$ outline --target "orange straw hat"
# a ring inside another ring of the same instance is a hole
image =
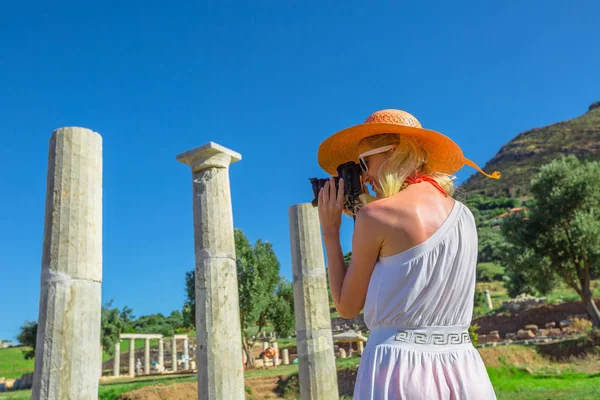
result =
[[[328,173],[333,176],[337,174],[336,170],[339,165],[351,161],[358,162],[359,153],[358,148],[360,141],[368,137],[380,134],[396,134],[411,137],[417,141],[426,153],[426,161],[423,173],[432,173],[436,172],[452,174],[459,170],[466,164],[476,169],[487,177],[500,179],[500,172],[496,171],[490,175],[486,173],[472,161],[464,157],[462,150],[452,139],[438,132],[422,128],[418,120],[411,114],[402,110],[388,109],[375,112],[370,115],[364,123],[339,131],[325,140],[320,146],[318,152],[318,161],[321,167]]]

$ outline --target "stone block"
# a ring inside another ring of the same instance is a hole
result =
[[[487,335],[479,335],[478,338],[478,343],[481,344],[486,344],[494,342],[498,342],[501,340],[499,335],[497,334],[489,334]]]
[[[538,328],[538,326],[534,324],[527,324],[524,329],[532,331],[533,333],[537,332]]]
[[[545,328],[547,329],[551,329],[556,327],[556,323],[554,322],[549,322],[545,324]]]
[[[562,320],[561,322],[560,320],[559,326],[560,328],[564,328],[569,326],[571,325],[571,321],[567,320]]]
[[[522,329],[517,332],[517,337],[520,339],[531,339],[535,337],[535,334],[530,330],[522,330]]]

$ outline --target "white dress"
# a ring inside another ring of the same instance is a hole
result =
[[[480,400],[497,399],[481,357],[470,341],[468,330],[472,317],[478,243],[475,221],[469,209],[456,200],[453,209],[444,223],[429,239],[417,246],[393,256],[379,258],[372,274],[364,307],[365,322],[371,332],[359,366],[353,399],[359,400],[374,399],[379,400],[405,399],[412,400]]]

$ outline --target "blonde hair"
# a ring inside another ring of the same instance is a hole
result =
[[[426,163],[426,154],[419,144],[412,138],[395,134],[381,134],[364,138],[359,145],[365,145],[372,149],[389,145],[395,145],[396,148],[393,155],[382,164],[377,176],[381,187],[380,188],[383,198],[391,197],[401,191],[408,187],[409,183],[405,182],[407,178],[417,172],[421,173]],[[455,190],[452,177],[447,174],[439,172],[427,172],[444,190],[448,196],[453,196]],[[367,203],[373,200],[372,196],[367,195],[362,198],[363,202]]]

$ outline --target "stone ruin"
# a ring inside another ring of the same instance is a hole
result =
[[[129,355],[127,372],[130,377],[134,377],[137,375],[149,375],[151,372],[151,363],[150,340],[154,339],[158,340],[158,360],[155,366],[155,372],[161,374],[167,372],[165,367],[164,348],[164,338],[162,334],[120,334],[119,340],[115,344],[113,363],[113,377],[119,377],[121,370],[121,352],[120,347],[123,340],[129,340]],[[171,349],[171,370],[169,371],[174,373],[178,371],[178,364],[182,365],[183,370],[196,370],[195,361],[190,361],[189,352],[190,347],[188,335],[184,334],[179,334],[171,337],[170,341]],[[135,345],[135,340],[144,340],[144,354],[141,358],[143,361],[143,374],[141,370],[136,372]],[[183,352],[182,357],[178,360],[177,344],[177,340],[183,341]]]
[[[86,128],[68,127],[53,131],[50,141],[46,194],[46,206],[35,370],[34,375],[25,377],[33,386],[33,398],[55,399],[70,398],[85,399],[97,397],[102,368],[100,332],[102,265],[102,136]],[[203,367],[197,369],[198,398],[244,399],[245,395],[239,310],[231,197],[229,181],[229,165],[242,159],[241,155],[211,141],[205,145],[178,155],[177,160],[191,168],[194,237],[196,265],[196,302],[198,319],[196,323],[196,362]],[[301,398],[338,399],[338,390],[321,234],[317,210],[309,203],[293,205],[289,210],[290,236],[291,244],[300,388]],[[134,335],[122,339],[145,340],[144,372],[149,373],[149,337]],[[120,342],[116,342],[113,375],[120,375]],[[163,337],[159,334],[159,360],[164,368]],[[289,363],[289,353],[284,350],[282,364]],[[132,373],[132,355],[130,351],[128,373]]]
[[[521,294],[513,299],[508,300],[503,302],[503,305],[509,312],[516,313],[523,311],[529,308],[541,305],[546,303],[546,297],[539,298],[525,294]]]
[[[573,336],[580,333],[575,325],[591,326],[591,322],[588,320],[586,315],[573,315],[559,322],[557,327],[556,322],[547,322],[542,329],[538,325],[532,324],[528,324],[516,332],[512,332],[506,333],[503,339],[497,330],[493,330],[485,334],[478,335],[478,347],[495,346],[499,344],[524,344],[547,343]]]

